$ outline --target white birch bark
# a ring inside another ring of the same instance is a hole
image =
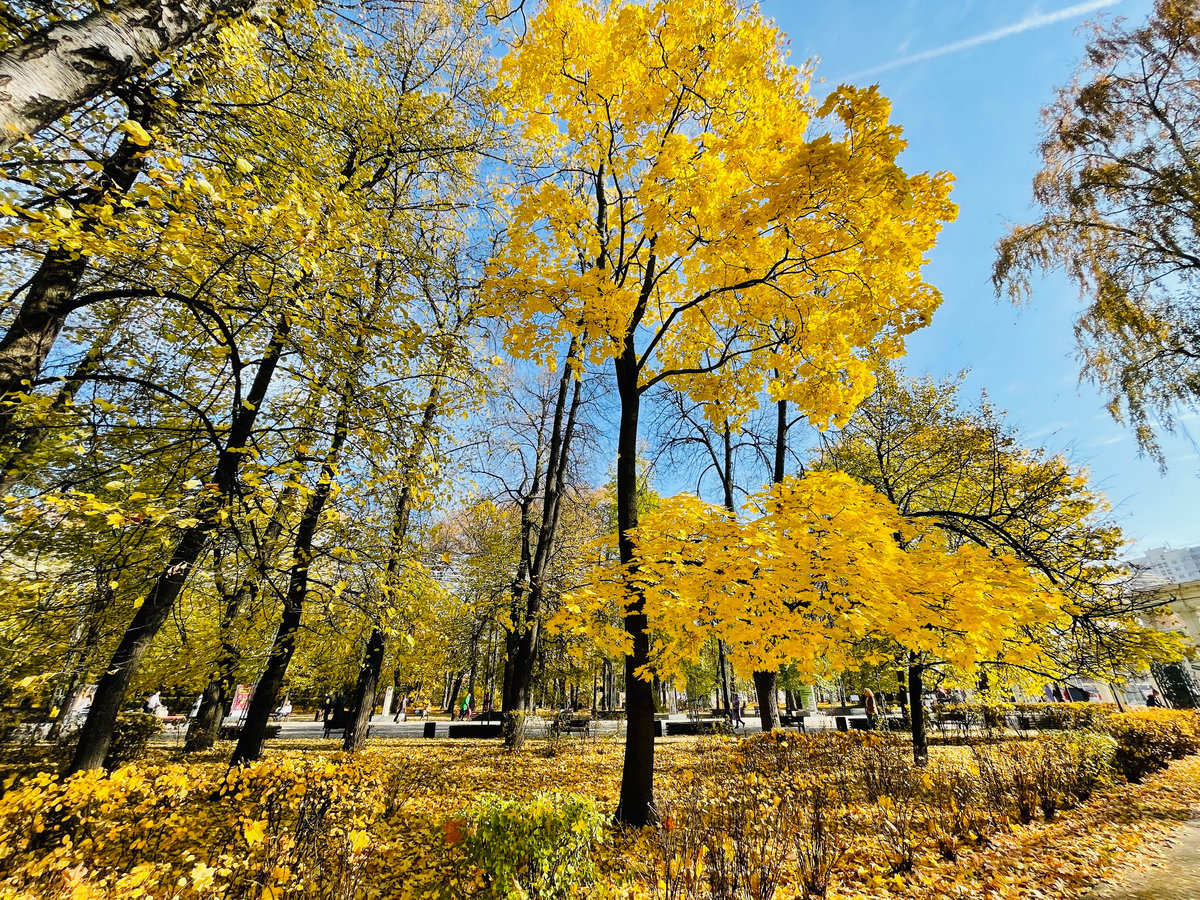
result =
[[[6,149],[93,98],[110,91],[123,80],[153,64],[162,55],[211,31],[222,18],[240,16],[256,6],[260,0],[121,0],[78,21],[55,24],[0,55],[0,150]]]

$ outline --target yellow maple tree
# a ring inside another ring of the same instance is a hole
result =
[[[918,273],[942,223],[954,217],[948,174],[906,174],[895,162],[904,145],[900,128],[889,121],[890,105],[875,88],[838,87],[821,103],[809,96],[810,67],[788,64],[782,36],[760,14],[730,0],[682,4],[548,0],[501,64],[497,94],[527,148],[533,177],[510,192],[508,228],[487,271],[484,292],[491,311],[506,324],[509,347],[517,356],[547,361],[564,335],[578,339],[584,359],[613,366],[620,400],[617,470],[618,544],[625,564],[635,559],[638,418],[642,394],[662,382],[702,403],[713,420],[738,422],[763,396],[793,401],[818,425],[844,418],[874,386],[868,349],[885,358],[902,354],[904,335],[928,322],[940,296]],[[624,621],[631,644],[626,663],[629,724],[619,819],[637,825],[648,820],[653,799],[653,707],[649,682],[634,676],[650,662],[644,601],[636,591]]]

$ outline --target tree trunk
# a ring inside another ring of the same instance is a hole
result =
[[[757,701],[759,706],[761,727],[764,732],[775,730],[781,727],[781,723],[777,698],[778,690],[777,685],[778,675],[777,671],[755,671],[753,675]]]
[[[442,374],[438,374],[431,384],[422,416],[421,423],[414,436],[400,473],[402,486],[393,514],[388,560],[385,570],[383,588],[385,594],[393,589],[401,565],[411,512],[413,475],[420,464],[424,450],[439,409],[442,389]],[[361,666],[352,704],[348,711],[350,725],[345,732],[343,750],[354,751],[361,747],[366,738],[386,650],[386,634],[380,621],[373,627]]]
[[[643,596],[636,593],[623,620],[633,648],[625,659],[625,676],[627,727],[620,796],[616,819],[623,824],[641,827],[653,821],[654,715],[655,711],[650,667],[650,638]],[[621,404],[618,434],[616,477],[618,540],[621,563],[628,565],[633,562],[635,551],[633,533],[638,523],[638,496],[637,446],[640,399],[636,358],[631,337],[616,367]]]
[[[730,687],[724,641],[718,638],[718,663],[724,716],[728,719],[731,715]]]
[[[0,343],[0,445],[11,445],[12,419],[18,404],[17,394],[27,391],[40,374],[44,364],[69,314],[82,305],[76,294],[88,266],[88,257],[63,249],[51,249],[44,257],[30,280],[19,307]],[[105,163],[97,187],[87,191],[74,206],[80,210],[126,194],[144,168],[146,149],[126,137]],[[96,223],[89,215],[82,227],[89,232]],[[4,90],[0,75],[0,96]]]
[[[908,668],[908,687],[910,718],[914,763],[922,768],[928,764],[928,744],[923,701],[923,665],[911,664]]]
[[[184,749],[185,753],[199,752],[211,749],[219,735],[220,727],[225,715],[225,711],[233,690],[236,668],[236,661],[240,661],[240,654],[225,654],[224,644],[222,663],[229,662],[235,665],[223,665],[215,676],[209,680],[202,694],[200,707],[197,714],[188,727]]]
[[[298,526],[292,557],[292,563],[282,616],[265,668],[252,696],[230,765],[236,766],[258,759],[271,713],[278,707],[285,676],[294,652],[296,634],[299,629],[308,584],[313,542],[325,504],[331,493],[341,452],[349,434],[349,408],[351,400],[351,387],[348,382],[343,388],[333,437],[325,458],[317,484],[305,507]]]
[[[570,459],[570,449],[581,399],[582,382],[574,373],[572,362],[578,350],[576,340],[569,343],[560,371],[550,432],[540,515],[535,520],[525,503],[522,509],[523,560],[527,582],[514,582],[514,629],[518,632],[515,642],[506,633],[506,647],[513,647],[515,653],[506,664],[506,687],[501,696],[505,743],[512,749],[517,749],[524,737],[523,718],[530,705],[530,690],[537,653],[543,607],[545,574],[551,557],[561,520],[562,500]],[[522,593],[525,601],[524,609],[519,608]]]
[[[350,708],[348,724],[344,735],[343,750],[352,752],[361,748],[365,742],[367,737],[386,649],[386,635],[381,627],[377,626],[372,629],[364,658],[356,684],[353,704]]]
[[[281,492],[259,545],[255,570],[232,595],[227,596],[219,625],[221,643],[214,670],[203,692],[199,710],[188,728],[184,752],[196,752],[212,749],[235,688],[237,671],[242,659],[242,653],[232,634],[232,628],[243,610],[258,594],[259,585],[267,579],[269,565],[267,558],[275,553],[277,543],[282,535],[287,511],[297,494],[297,488],[288,486]]]
[[[237,668],[241,661],[241,652],[231,634],[232,626],[249,594],[249,589],[243,587],[227,600],[219,626],[221,642],[215,670],[202,693],[201,704],[196,716],[189,725],[184,748],[185,753],[198,752],[211,749],[216,741],[226,708],[235,685]]]
[[[540,630],[540,608],[536,608],[524,628],[506,634],[506,646],[511,641],[511,660],[506,662],[507,683],[503,687],[501,717],[504,742],[511,750],[520,750],[525,736],[525,720],[531,705],[532,677],[536,660],[536,651]]]
[[[206,546],[208,530],[215,519],[215,515],[206,515],[203,520],[188,528],[178,542],[169,562],[133,617],[98,684],[89,713],[81,730],[74,757],[66,774],[102,767],[106,758],[117,716],[124,701],[129,682],[145,654],[151,641],[165,622],[190,572]]]
[[[68,712],[86,684],[86,678],[92,667],[95,654],[103,634],[103,614],[114,598],[112,589],[103,588],[90,597],[73,632],[63,671],[66,676],[65,688],[59,712],[47,736],[49,741],[59,741],[63,736],[63,730]],[[110,579],[106,572],[99,572],[102,584]]]
[[[61,413],[72,404],[78,391],[96,372],[104,358],[108,345],[123,317],[123,313],[111,318],[95,338],[88,352],[62,384],[49,407],[49,413]],[[0,466],[0,496],[8,494],[14,485],[20,481],[29,467],[37,449],[52,430],[47,424],[36,424],[23,429],[19,438]],[[11,431],[11,418],[16,406],[10,406],[0,399],[0,446],[5,443],[5,433]]]
[[[781,726],[778,705],[778,671],[754,671],[754,681],[757,701],[759,706],[761,727],[764,732],[777,729]],[[785,478],[788,425],[787,408],[787,400],[779,400],[776,405],[776,437],[774,450],[773,483],[780,484]],[[781,374],[776,370],[776,378]]]
[[[467,692],[467,696],[469,699],[468,714],[478,705],[478,698],[476,692],[476,680],[478,660],[478,644],[479,636],[477,634],[472,642],[470,652],[471,663],[468,677]]]
[[[221,510],[237,489],[237,474],[256,419],[280,358],[290,326],[284,317],[277,326],[245,400],[236,404],[226,444],[218,459],[213,479],[215,488],[198,509],[195,524],[187,528],[179,540],[166,567],[162,570],[131,621],[98,684],[91,708],[82,729],[74,758],[67,770],[67,774],[101,767],[106,757],[117,715],[124,700],[130,679],[140,664],[151,641],[165,622],[192,569],[207,545],[210,531],[217,523]]]
[[[449,691],[449,701],[444,708],[448,710],[452,721],[455,717],[459,692],[461,688],[463,679],[465,675],[465,671],[459,670],[455,675]]]
[[[220,19],[239,17],[257,5],[258,0],[119,0],[76,21],[56,22],[32,37],[0,54],[0,149],[9,149],[25,135],[30,135],[95,98],[112,92],[122,82],[154,65],[167,53],[213,31]]]

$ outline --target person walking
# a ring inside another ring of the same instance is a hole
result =
[[[734,693],[731,700],[731,717],[734,728],[746,726],[742,718],[742,701],[738,693]]]
[[[873,730],[877,727],[878,717],[878,708],[875,696],[871,689],[867,688],[864,694],[864,707],[869,729]]]
[[[407,721],[407,714],[408,696],[404,695],[401,700],[393,721],[398,722]]]
[[[465,721],[469,720],[471,716],[473,698],[469,689],[462,699],[460,710],[460,720]]]

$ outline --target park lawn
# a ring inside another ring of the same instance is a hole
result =
[[[183,763],[162,752],[110,776],[91,773],[64,786],[48,774],[22,778],[0,797],[0,898],[95,900],[106,898],[382,898],[471,896],[483,891],[487,880],[463,861],[454,823],[460,811],[485,794],[528,799],[540,792],[573,793],[589,798],[606,814],[616,807],[623,747],[612,738],[560,741],[553,756],[536,740],[521,754],[511,754],[493,741],[449,740],[373,742],[355,758],[334,750],[332,742],[292,742],[273,749],[247,772],[227,774],[224,756]],[[1004,825],[989,831],[981,846],[959,846],[956,859],[945,859],[929,836],[914,828],[915,866],[906,875],[893,873],[892,841],[879,841],[881,819],[871,804],[855,801],[845,854],[829,884],[828,898],[1070,898],[1123,865],[1135,864],[1158,839],[1200,807],[1200,757],[1191,756],[1139,784],[1104,787],[1082,806],[1059,813],[1055,821]],[[577,895],[636,899],[662,896],[660,833],[609,830],[597,851],[600,878]],[[665,803],[685,795],[698,779],[721,779],[740,765],[743,744],[735,739],[669,738],[658,744],[656,787]],[[788,900],[801,894],[791,859],[784,866],[776,898]],[[961,748],[934,748],[934,764],[966,765],[969,754]]]

